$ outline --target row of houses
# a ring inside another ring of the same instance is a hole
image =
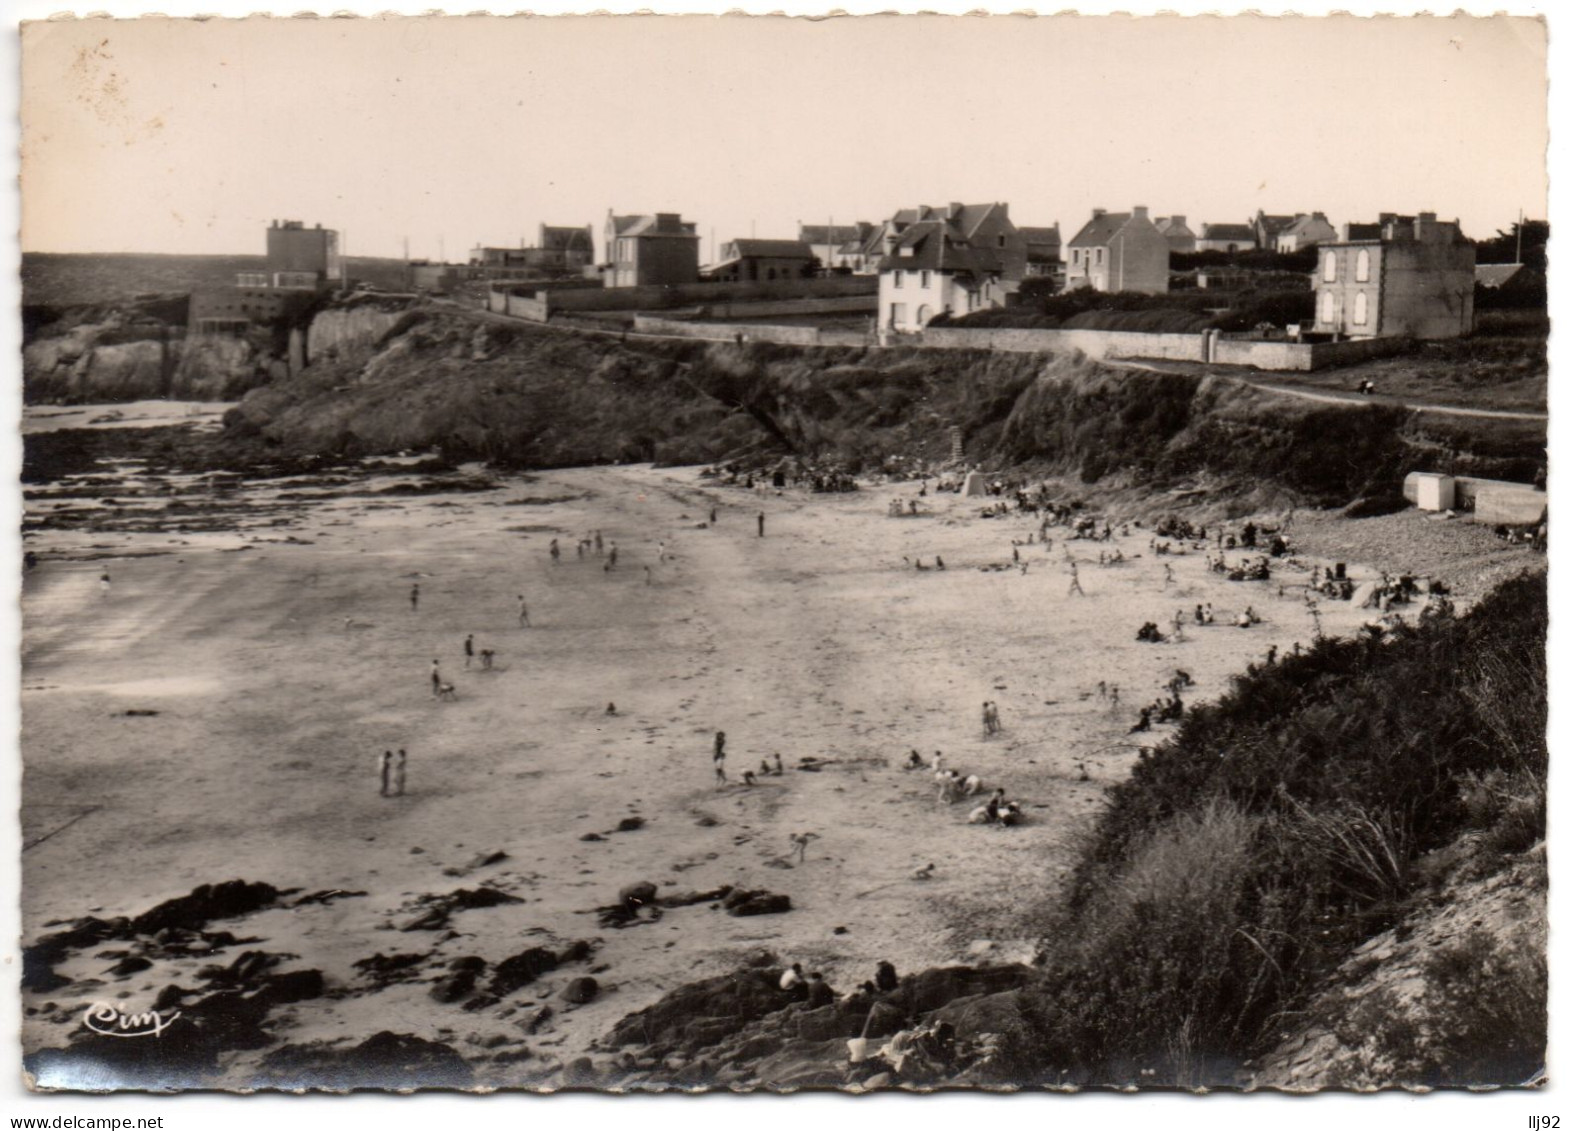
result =
[[[470,270],[600,274],[605,287],[686,285],[701,281],[766,282],[807,277],[827,269],[878,276],[878,329],[891,334],[919,332],[940,314],[958,316],[1009,304],[1031,277],[1058,276],[1066,289],[1087,288],[1106,293],[1162,294],[1168,290],[1174,237],[1183,217],[1151,218],[1145,205],[1120,213],[1098,208],[1065,246],[1057,227],[1016,227],[1004,202],[902,208],[880,224],[801,225],[797,240],[735,239],[722,246],[717,263],[700,269],[697,225],[675,213],[606,216],[604,263],[594,264],[592,229],[541,226],[537,247],[514,249],[477,248]],[[1433,212],[1408,217],[1385,212],[1373,223],[1349,223],[1337,234],[1318,212],[1290,217],[1258,215],[1253,226],[1204,225],[1204,232],[1235,250],[1251,236],[1281,250],[1300,250],[1295,240],[1320,249],[1314,274],[1315,314],[1310,334],[1352,338],[1397,335],[1432,338],[1457,336],[1471,331],[1476,250],[1455,221],[1439,221]],[[336,231],[276,220],[267,231],[267,270],[241,273],[234,287],[205,289],[192,297],[191,324],[197,332],[234,330],[276,317],[318,291],[347,285]],[[453,270],[447,265],[429,265],[435,289]]]
[[[1252,221],[1243,223],[1206,223],[1196,234],[1182,215],[1158,218],[1153,222],[1173,253],[1218,252],[1230,254],[1258,250],[1291,253],[1303,251],[1337,239],[1337,231],[1322,212],[1298,213],[1291,215],[1270,215],[1260,211]]]
[[[596,265],[592,227],[561,227],[541,224],[537,241],[513,247],[475,247],[468,264],[479,276],[495,280],[598,275],[606,286],[682,285],[705,279],[724,282],[760,282],[802,277],[824,272],[877,275],[891,236],[926,218],[927,209],[903,209],[881,223],[799,224],[796,239],[734,239],[720,246],[715,262],[701,267],[697,225],[674,213],[608,215],[603,238],[604,261]],[[1232,253],[1261,249],[1285,252],[1301,251],[1335,239],[1337,232],[1320,212],[1271,216],[1262,211],[1249,223],[1206,223],[1195,234],[1182,214],[1157,218],[1152,222],[1172,253],[1212,251]],[[1064,276],[1065,263],[1060,229],[1056,223],[1048,227],[1018,227],[1025,252],[1025,276]],[[1105,229],[1107,222],[1098,214],[1088,226]],[[1131,276],[1142,279],[1146,272],[1136,267]]]
[[[1472,330],[1476,250],[1455,221],[1440,221],[1433,212],[1407,216],[1384,212],[1374,224],[1345,224],[1340,234],[1293,222],[1275,227],[1275,240],[1307,234],[1320,254],[1311,282],[1316,296],[1311,335],[1353,338],[1402,335],[1425,339],[1461,336]],[[1023,241],[1007,217],[1007,205],[970,206],[954,204],[943,210],[919,209],[879,263],[879,328],[892,333],[920,331],[938,313],[961,315],[984,307],[1004,305],[1026,276],[1018,250]],[[1169,288],[1171,247],[1167,235],[1142,205],[1124,213],[1098,209],[1068,244],[1063,280],[1067,289],[1090,288],[1100,292],[1160,294]]]

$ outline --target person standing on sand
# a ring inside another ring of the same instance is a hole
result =
[[[438,660],[433,659],[430,674],[433,696],[439,695],[442,684]]]
[[[549,547],[549,551],[553,564],[559,564],[560,554],[559,539],[553,538],[550,543]]]
[[[518,619],[520,626],[529,627],[530,625],[528,610],[526,601],[524,595],[518,595],[518,601],[519,605],[518,614]]]
[[[596,530],[593,538],[595,553],[599,555],[604,553],[604,546],[601,532]],[[614,552],[614,541],[612,544]]]
[[[467,635],[464,642],[465,668],[468,669],[472,662],[474,655],[474,638],[472,633]]]
[[[107,597],[111,588],[111,579],[107,570],[101,574],[100,581],[101,596]]]
[[[1175,583],[1176,579],[1173,567],[1168,562],[1164,566],[1165,575],[1163,587],[1164,589]]]
[[[394,796],[402,796],[405,791],[406,767],[407,757],[405,749],[400,748],[392,767],[391,783]]]
[[[709,522],[711,526],[717,525],[717,508],[711,506],[709,514]]]
[[[392,783],[392,772],[393,756],[392,751],[387,750],[379,757],[380,779],[380,796],[387,797],[391,795]]]
[[[610,548],[607,560],[608,567],[614,569],[617,563],[619,551],[616,544],[613,540],[610,544]]]
[[[1081,585],[1077,566],[1077,562],[1070,561],[1070,566],[1071,580],[1068,592],[1068,595],[1086,595]]]
[[[717,731],[715,737],[713,762],[716,778],[716,788],[728,784],[724,768],[726,735],[724,731]]]
[[[413,585],[410,592],[410,602],[412,611],[417,611],[419,600],[419,585],[416,581]]]
[[[760,512],[757,517],[758,533],[758,537],[764,537],[765,531],[765,516],[763,512]]]

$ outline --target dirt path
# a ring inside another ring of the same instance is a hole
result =
[[[24,857],[24,928],[31,939],[52,919],[135,913],[202,883],[238,878],[366,896],[247,918],[243,930],[339,985],[363,990],[351,964],[373,953],[427,952],[430,967],[465,953],[496,961],[529,946],[595,936],[610,992],[539,1038],[540,1051],[567,1056],[676,984],[729,969],[760,946],[823,971],[843,990],[870,976],[878,958],[907,970],[960,959],[981,939],[997,957],[1029,956],[1037,919],[1107,788],[1138,758],[1127,726],[1179,666],[1198,680],[1191,702],[1221,693],[1231,672],[1312,634],[1293,571],[1269,585],[1231,583],[1206,570],[1202,554],[1155,559],[1142,532],[1110,543],[1071,542],[1088,597],[1068,597],[1065,545],[1028,544],[1029,518],[980,519],[980,500],[933,495],[922,517],[888,519],[886,504],[909,484],[837,496],[755,493],[702,483],[694,471],[634,467],[551,472],[494,492],[389,502],[344,498],[301,509],[292,530],[313,543],[111,560],[112,593],[98,593],[99,561],[49,561],[28,575],[24,599],[24,818],[31,847]],[[359,1038],[384,1028],[459,1041],[514,1029],[493,1014],[435,1005],[417,983],[290,1006],[280,1029],[290,1038]],[[740,884],[789,894],[791,913],[741,920],[697,904],[628,930],[601,930],[590,911],[641,878],[670,891]],[[899,768],[910,748],[1000,785],[1025,804],[1030,823],[1013,831],[965,824],[966,805],[938,808],[929,774]],[[451,937],[397,930],[417,896],[493,882],[523,902],[458,914]],[[1135,643],[1136,628],[1211,601],[1220,623],[1173,644]],[[106,983],[136,1003],[195,975],[193,958]],[[779,752],[788,772],[716,790],[710,757],[715,729],[726,730],[730,780]],[[80,981],[50,997],[68,1006],[104,993],[106,962],[81,955],[65,972]],[[411,755],[407,797],[378,797],[376,756],[400,746]],[[618,547],[618,568],[573,547],[594,529]],[[495,670],[465,669],[462,640],[497,651]],[[432,659],[458,690],[455,703],[434,700],[428,682]],[[1326,605],[1326,630],[1352,630],[1368,613]],[[982,740],[980,704],[999,703],[1004,733]],[[45,1019],[29,1018],[29,1048],[60,1035]],[[1266,622],[1246,631],[1227,626],[1249,604]],[[804,863],[791,858],[791,833],[814,833]],[[1121,685],[1118,711],[1095,694],[1100,679]],[[497,849],[507,861],[467,873],[471,858]],[[1114,548],[1130,560],[1102,569],[1096,554]],[[528,597],[532,626],[517,624],[517,595]],[[830,761],[820,773],[796,769],[804,755]],[[121,535],[115,544],[129,553],[152,535]],[[635,815],[643,829],[612,831]]]

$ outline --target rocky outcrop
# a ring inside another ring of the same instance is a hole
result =
[[[1018,1007],[1018,990],[1033,977],[1030,968],[1019,965],[935,968],[908,977],[894,990],[877,994],[857,993],[816,1007],[780,987],[781,967],[761,964],[677,988],[652,1006],[625,1017],[600,1044],[622,1055],[594,1067],[599,1085],[647,1090],[668,1087],[795,1088],[861,1086],[867,1074],[849,1064],[849,1039],[866,1037],[872,1050],[899,1033],[948,1022],[963,1054],[955,1057],[947,1075],[900,1078],[896,1072],[886,1082],[935,1086],[947,1083],[999,1083],[987,1073],[1007,1055],[1008,1043],[1026,1032]]]
[[[237,400],[253,389],[288,377],[288,362],[269,347],[261,347],[252,338],[221,335],[200,335],[186,339],[179,352],[179,359],[171,379],[168,397],[185,400]]]
[[[347,305],[321,311],[312,320],[306,333],[306,352],[308,361],[325,363],[367,358],[406,315],[403,310],[372,302],[353,301]]]

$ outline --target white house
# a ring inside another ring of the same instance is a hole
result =
[[[918,331],[940,313],[959,316],[1004,303],[1006,295],[1016,291],[1027,270],[1026,243],[1008,217],[1006,204],[966,205],[956,203],[944,208],[925,207],[899,214],[884,226],[885,251],[879,263],[879,328],[897,333]]]

